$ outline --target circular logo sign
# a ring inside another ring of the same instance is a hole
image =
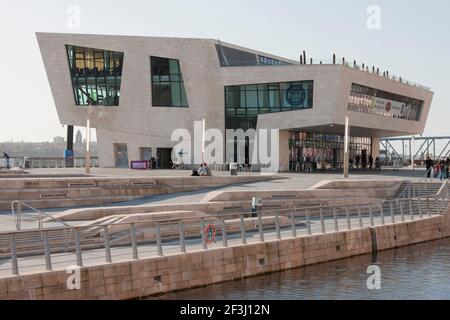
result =
[[[386,112],[390,112],[392,108],[392,106],[391,102],[387,102],[385,106],[385,108]]]
[[[306,98],[306,93],[302,86],[303,85],[290,85],[285,95],[286,100],[290,105],[295,107],[302,106],[303,106],[305,98]]]
[[[216,242],[216,230],[214,225],[210,224],[211,225],[206,226],[204,230],[204,234],[206,235],[206,240],[208,244],[211,244]]]

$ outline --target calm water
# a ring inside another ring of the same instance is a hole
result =
[[[195,289],[168,294],[156,298],[160,299],[192,299],[196,300],[221,299],[243,300],[250,299],[371,299],[450,299],[450,239],[446,239],[378,253],[376,257],[369,255],[361,256],[267,275]],[[367,290],[367,280],[370,275],[366,273],[368,265],[377,264],[381,269],[381,290]]]

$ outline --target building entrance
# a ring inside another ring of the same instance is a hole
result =
[[[157,148],[157,168],[160,169],[170,169],[172,166],[172,148]]]
[[[114,149],[115,163],[116,167],[121,168],[128,168],[129,163],[128,162],[127,144],[114,144]]]

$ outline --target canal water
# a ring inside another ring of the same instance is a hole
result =
[[[150,299],[185,299],[192,300],[226,299],[238,300],[299,299],[303,300],[318,299],[388,299],[450,299],[450,238],[381,252],[375,256],[369,255],[361,256],[265,275],[194,289],[167,294]],[[380,289],[369,290],[367,283],[372,274],[367,274],[368,268],[371,264],[379,267],[380,275]]]

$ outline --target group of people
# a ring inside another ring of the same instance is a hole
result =
[[[434,178],[438,178],[442,181],[449,178],[450,159],[448,156],[446,160],[442,160],[436,163],[429,157],[427,157],[426,163],[427,177],[430,178],[432,173]]]
[[[361,169],[366,169],[367,167],[367,163],[365,158],[362,159],[362,161],[361,161],[361,157],[357,154],[354,159],[350,157],[349,161],[350,169],[354,169],[356,165],[356,169],[363,168]],[[375,170],[381,170],[381,161],[379,157],[376,157],[374,162],[374,159],[371,154],[368,158],[368,167],[371,171],[374,167],[374,163],[375,164]]]
[[[193,169],[192,171],[192,175],[190,176],[207,176],[211,175],[210,170],[207,164],[208,163],[202,163],[198,169]]]

